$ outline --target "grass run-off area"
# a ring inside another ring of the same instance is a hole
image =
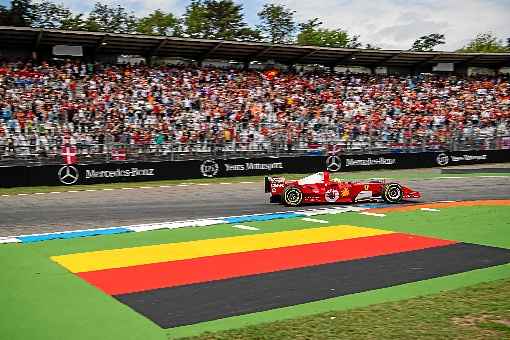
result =
[[[417,338],[488,338],[501,339],[507,337],[510,308],[510,264],[502,265],[303,304],[168,329],[163,329],[121,303],[92,286],[51,260],[50,256],[82,252],[264,233],[311,228],[342,224],[370,227],[505,248],[510,248],[510,206],[490,206],[443,208],[438,211],[423,211],[389,212],[384,218],[350,213],[317,216],[313,218],[327,220],[328,224],[292,219],[244,223],[259,228],[255,230],[238,229],[226,224],[209,226],[50,241],[30,244],[0,244],[0,263],[2,267],[0,305],[4,312],[0,318],[0,338],[13,340],[22,339],[66,339],[81,340],[97,339],[148,340],[200,336],[204,339],[298,339],[313,338],[321,339],[344,338],[352,339]]]
[[[383,303],[357,309],[342,311],[332,311],[310,316],[251,326],[245,328],[206,334],[188,339],[202,340],[261,339],[425,339],[491,339],[498,340],[510,338],[510,280],[499,280],[494,282],[478,284],[470,287],[394,302]]]
[[[63,186],[40,186],[24,187],[0,188],[0,195],[9,195],[71,191],[97,190],[148,187],[171,186],[180,184],[219,183],[261,182],[265,176],[246,176],[240,177],[206,178],[187,180],[170,180],[154,181],[132,182],[123,182],[104,184],[100,184]],[[385,178],[395,180],[412,180],[457,177],[488,176],[510,176],[510,173],[489,173],[457,174],[441,174],[440,168],[430,168],[428,169],[392,170],[380,170],[332,173],[332,177],[347,180],[362,180],[374,178]],[[291,179],[299,179],[309,174],[280,174],[275,176],[282,176]]]

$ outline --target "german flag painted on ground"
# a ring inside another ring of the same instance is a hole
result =
[[[510,262],[510,250],[362,227],[342,225],[327,227],[193,241],[80,253],[51,257],[57,262],[86,281],[134,309],[164,328],[168,328],[299,304],[462,272]]]

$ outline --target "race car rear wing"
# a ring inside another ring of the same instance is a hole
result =
[[[275,193],[283,190],[285,183],[285,178],[283,177],[268,177],[266,176],[264,181],[265,193]]]

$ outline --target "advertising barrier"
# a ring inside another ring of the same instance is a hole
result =
[[[510,150],[488,150],[484,151],[446,152],[401,153],[353,155],[330,154],[325,156],[294,156],[247,158],[144,162],[116,162],[92,164],[72,164],[29,166],[6,166],[0,167],[0,187],[55,185],[73,185],[160,180],[170,180],[224,177],[265,175],[288,173],[309,173],[326,170],[333,172],[344,172],[366,170],[389,169],[402,169],[440,167],[459,165],[510,162]]]

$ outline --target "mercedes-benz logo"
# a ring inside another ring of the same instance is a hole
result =
[[[201,164],[200,169],[201,172],[204,177],[212,177],[216,176],[219,170],[219,166],[217,162],[213,160],[206,160]]]
[[[327,170],[332,172],[336,172],[340,170],[341,168],[341,161],[340,157],[335,155],[330,155],[332,156],[328,156],[326,160]]]
[[[66,185],[70,185],[74,184],[78,181],[79,177],[79,172],[77,168],[73,166],[69,165],[65,165],[67,166],[62,166],[58,171],[58,177],[61,183],[65,184]]]
[[[436,157],[436,161],[439,166],[446,166],[449,162],[449,156],[446,154],[445,153],[441,153]]]

